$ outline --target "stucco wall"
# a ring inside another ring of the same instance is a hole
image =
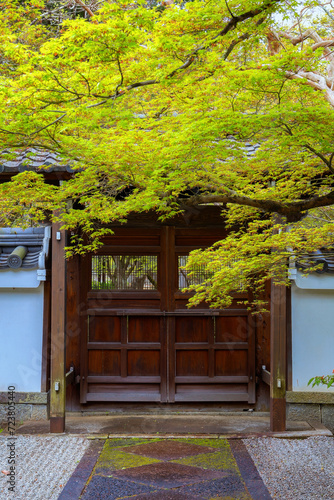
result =
[[[303,277],[298,273],[297,281],[292,281],[291,297],[292,301],[292,353],[293,391],[328,391],[327,387],[323,386],[313,388],[307,385],[309,379],[314,376],[330,374],[334,368],[334,276],[328,275],[315,275]]]
[[[25,392],[41,392],[42,337],[43,327],[43,282],[34,288],[3,288],[4,279],[7,283],[7,272],[0,272],[0,343],[0,391],[6,391],[9,385],[15,385],[16,391]],[[21,271],[28,283],[36,280],[36,270]]]

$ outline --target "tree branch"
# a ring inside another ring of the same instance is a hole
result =
[[[29,133],[29,137],[30,137],[37,134],[38,133],[48,128],[54,124],[58,122],[68,114],[66,113],[65,113],[47,125],[41,128],[36,130],[30,134]]]
[[[208,44],[199,46],[190,53],[187,59],[180,67],[176,68],[168,74],[166,78],[172,78],[177,73],[191,66],[195,60],[198,52],[209,49],[213,43],[215,43],[216,39],[225,35],[236,28],[239,23],[253,18],[269,9],[277,3],[281,2],[283,0],[266,0],[261,6],[256,9],[250,10],[240,15],[232,17],[225,26]],[[125,90],[106,97],[103,101],[87,106],[87,108],[93,108],[104,104],[110,100],[122,96],[127,91],[137,88],[160,83],[160,80],[146,80],[148,81],[138,82],[128,85]],[[231,46],[227,50],[227,56],[225,52],[225,59],[233,49],[235,45],[248,37],[242,34],[240,38],[236,40],[236,43],[232,42]],[[264,22],[264,18],[258,21],[258,25]]]
[[[326,48],[334,45],[334,40],[323,40],[319,34],[313,29],[309,29],[297,37],[294,36],[287,32],[279,32],[278,35],[289,40],[294,45],[301,43],[308,38],[310,38],[316,42],[312,47],[313,51],[322,46],[325,50],[324,52],[329,59],[333,59],[332,53]]]
[[[249,38],[251,36],[250,33],[246,33],[244,34],[239,36],[237,39],[233,40],[223,56],[224,60],[228,59],[227,58],[233,50],[235,46],[239,44],[240,42],[245,40]],[[263,16],[256,24],[256,26],[260,26],[264,21],[265,19]]]
[[[236,18],[235,17],[232,12],[227,2],[227,0],[225,0],[225,4],[228,10],[228,11],[230,14],[232,18]]]
[[[316,90],[324,91],[324,97],[334,109],[334,92],[329,84],[330,82],[325,77],[314,72],[307,72],[300,70],[298,72],[286,71],[287,78],[292,79],[297,79],[306,85],[310,86]]]
[[[248,11],[242,14],[235,16],[230,12],[232,18],[228,21],[223,29],[216,35],[212,39],[208,44],[199,46],[189,54],[187,59],[181,66],[176,68],[167,75],[167,78],[171,78],[177,73],[191,66],[195,60],[198,53],[202,50],[208,50],[218,37],[222,37],[237,27],[237,25],[249,19],[251,19],[266,11],[283,0],[266,0],[260,7]],[[125,90],[119,92],[118,89],[123,81],[123,75],[118,60],[118,64],[121,75],[121,84],[116,87],[116,92],[110,96],[106,96],[102,101],[87,106],[88,109],[100,106],[106,103],[110,100],[117,98],[125,94],[125,92],[133,89],[160,83],[160,80],[150,80],[133,83],[127,86]],[[232,42],[230,46],[227,50],[224,57],[226,59],[236,45],[249,37],[248,33],[240,36],[239,38]],[[62,85],[56,75],[51,71],[50,71],[58,85],[66,91],[75,95],[83,97],[85,94],[80,94]],[[93,13],[89,8],[85,6],[82,0],[74,0],[88,12],[91,17]],[[265,18],[261,18],[256,25],[262,24]],[[229,11],[228,4],[227,7]]]
[[[322,47],[327,47],[334,46],[334,40],[324,40],[322,41],[317,43],[312,46],[312,50],[315,51],[317,48]]]
[[[241,42],[249,38],[251,36],[247,33],[245,33],[245,34],[232,41],[230,45],[226,51],[223,57],[224,60],[226,60],[231,53],[235,47],[237,45]]]
[[[321,153],[317,152],[314,148],[307,144],[304,144],[304,147],[315,154],[315,155],[321,159],[330,170],[333,174],[334,172],[334,170],[332,166],[332,161],[334,153],[333,152],[329,160],[327,160],[325,156]]]
[[[117,57],[117,62],[119,71],[121,76],[121,80],[119,84],[116,87],[115,94],[118,94],[118,89],[122,86],[123,82],[123,74],[120,62],[119,57]]]
[[[90,8],[84,4],[82,0],[75,0],[75,2],[79,5],[87,12],[90,17],[93,17],[94,15]]]
[[[193,63],[198,52],[209,49],[213,43],[215,43],[217,39],[224,36],[228,33],[236,28],[238,24],[249,19],[251,19],[264,12],[268,10],[277,3],[278,3],[282,0],[271,0],[264,2],[261,6],[256,9],[250,10],[240,15],[235,16],[230,12],[232,17],[227,23],[223,29],[216,35],[212,39],[208,44],[200,46],[192,51],[189,55],[187,60],[181,67],[177,68],[170,73],[167,78],[174,76],[177,72],[185,68],[187,68]],[[263,19],[259,25],[265,20]],[[227,5],[228,11],[229,9]]]
[[[302,213],[310,209],[333,205],[334,203],[334,191],[332,191],[326,195],[313,197],[307,200],[302,200],[291,202],[280,201],[269,199],[261,200],[238,194],[232,190],[226,189],[226,193],[222,194],[211,194],[195,195],[190,197],[186,200],[182,199],[182,204],[189,206],[211,203],[229,204],[236,204],[256,208],[271,213],[277,213],[286,216],[290,221],[299,219],[302,215]]]

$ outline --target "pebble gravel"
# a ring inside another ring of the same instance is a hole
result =
[[[8,436],[0,436],[0,500],[57,500],[61,492],[83,455],[90,441],[82,437],[60,436],[53,437],[43,436],[24,436],[19,435],[16,439],[16,464],[17,480],[14,494],[8,492],[8,477],[4,473],[10,468],[7,462],[8,452]]]
[[[309,500],[334,499],[334,437],[311,437],[306,439],[255,438],[243,440],[257,468],[273,499],[296,500]]]

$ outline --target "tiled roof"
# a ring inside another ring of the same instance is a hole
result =
[[[301,270],[308,270],[312,266],[319,265],[319,269],[315,270],[318,274],[329,273],[334,273],[334,251],[329,249],[321,249],[323,250],[318,250],[306,256],[302,260],[297,260],[296,267]]]
[[[8,263],[8,258],[13,251],[19,246],[23,246],[27,249],[27,253],[23,259],[22,264],[19,268],[27,268],[32,269],[36,268],[41,269],[45,269],[45,262],[49,252],[50,230],[50,226],[24,229],[16,228],[0,228],[0,271],[15,266],[10,266]]]
[[[16,154],[15,159],[13,159],[13,151],[5,150],[0,154],[0,173],[18,173],[29,170],[34,171],[38,170],[40,167],[44,167],[42,171],[49,172],[73,172],[72,168],[68,165],[62,164],[59,157],[56,153],[46,151],[38,150],[34,148],[29,148]]]
[[[73,173],[72,167],[68,164],[64,164],[56,153],[41,150],[34,148],[28,148],[23,151],[17,152],[15,156],[14,151],[6,150],[2,151],[0,155],[0,173],[8,173],[13,174],[20,173],[24,171],[35,171],[42,167],[43,172],[64,172]],[[255,153],[260,146],[260,144],[253,144],[249,142],[240,143],[234,136],[228,136],[225,140],[231,144],[231,150],[234,144],[238,147],[242,147],[247,157],[254,156]],[[12,159],[14,155],[16,159]]]
[[[39,258],[40,250],[34,251],[28,250],[28,252],[22,263],[21,268],[37,268],[38,266],[38,262]],[[10,254],[14,249],[15,247],[9,249],[5,249],[4,253],[0,253],[0,269],[8,268],[10,267],[7,262],[7,260]]]
[[[225,140],[231,143],[231,147],[233,148],[233,144],[235,144],[238,148],[241,147],[241,149],[245,152],[247,157],[254,156],[256,152],[260,147],[260,143],[242,142],[238,140],[233,136],[232,135],[228,135]]]

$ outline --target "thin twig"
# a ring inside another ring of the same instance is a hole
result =
[[[30,137],[37,134],[38,133],[46,129],[52,125],[58,122],[64,117],[68,114],[66,113],[65,113],[59,117],[55,120],[47,125],[39,129],[38,129],[30,134],[29,135]]]

